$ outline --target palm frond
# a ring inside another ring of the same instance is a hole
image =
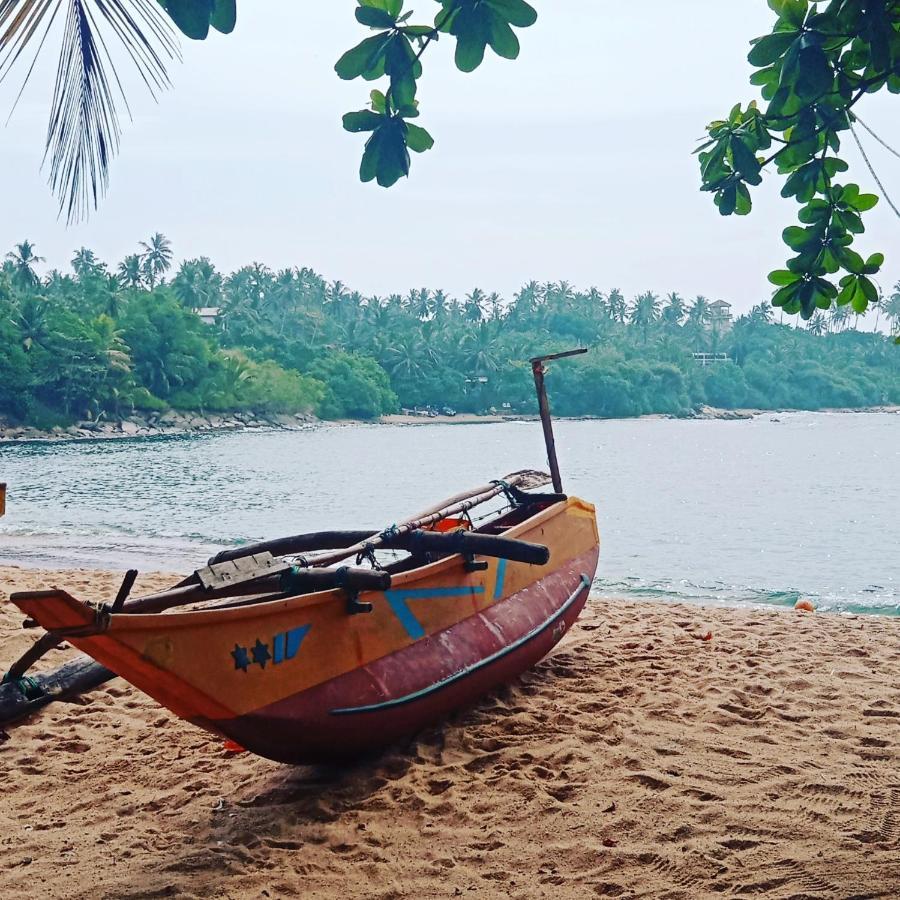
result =
[[[110,162],[118,150],[121,134],[118,101],[130,115],[125,91],[106,38],[114,39],[123,58],[129,59],[153,97],[170,84],[165,65],[180,54],[171,28],[156,0],[0,0],[0,81],[4,80],[29,47],[37,44],[23,81],[22,91],[30,79],[55,21],[62,11],[65,19],[46,139],[45,157],[50,183],[69,222],[79,220],[96,207],[107,186]]]

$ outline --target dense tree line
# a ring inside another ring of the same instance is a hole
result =
[[[203,411],[314,412],[325,418],[373,418],[403,407],[432,406],[479,412],[492,408],[534,411],[528,357],[583,344],[592,352],[553,371],[553,406],[560,415],[630,416],[651,413],[683,415],[703,404],[727,408],[799,408],[857,407],[900,402],[900,353],[879,329],[883,322],[900,331],[900,283],[869,312],[872,331],[859,331],[860,319],[847,306],[835,307],[798,328],[773,321],[773,308],[763,303],[731,324],[717,319],[715,308],[702,296],[688,302],[674,292],[663,298],[648,292],[629,301],[618,289],[578,291],[566,282],[526,285],[510,300],[475,289],[460,301],[426,288],[386,297],[365,297],[306,268],[274,271],[256,263],[224,276],[205,258],[184,261],[173,273],[170,243],[158,233],[112,270],[85,247],[72,257],[72,272],[39,274],[43,261],[27,240],[7,254],[0,273],[0,414],[41,427],[166,408]],[[218,309],[214,324],[203,323],[197,310]],[[716,357],[705,366],[695,355],[701,353]]]

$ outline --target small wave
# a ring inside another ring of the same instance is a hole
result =
[[[811,591],[802,591],[795,589],[770,589],[730,585],[722,583],[700,584],[684,581],[675,583],[670,581],[647,582],[637,578],[630,577],[616,581],[596,579],[593,585],[593,593],[643,600],[653,600],[728,607],[791,608],[802,598],[811,600],[819,611],[831,613],[896,616],[900,615],[900,606],[893,591],[881,589],[860,591],[867,597],[824,596]],[[876,602],[880,592],[884,602]]]

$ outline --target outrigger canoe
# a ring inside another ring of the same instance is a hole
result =
[[[6,673],[5,688],[29,692],[27,669],[45,651],[65,640],[130,683],[184,719],[262,756],[285,763],[312,763],[356,757],[404,738],[522,673],[546,655],[570,629],[585,604],[598,563],[599,539],[593,505],[562,493],[551,436],[547,442],[554,484],[553,493],[536,491],[551,479],[541,473],[522,471],[458,495],[381,532],[326,532],[293,536],[224,552],[168,590],[129,600],[136,572],[129,572],[113,605],[83,601],[60,589],[12,594],[11,601],[47,634]],[[476,507],[490,508],[503,504],[474,525],[469,511]]]

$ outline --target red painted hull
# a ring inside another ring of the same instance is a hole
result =
[[[574,623],[585,604],[596,568],[599,549],[595,547],[532,585],[449,628],[362,667],[247,714],[229,719],[194,719],[196,724],[227,736],[257,754],[285,763],[318,763],[353,758],[384,747],[415,732],[521,674],[545,656]]]

